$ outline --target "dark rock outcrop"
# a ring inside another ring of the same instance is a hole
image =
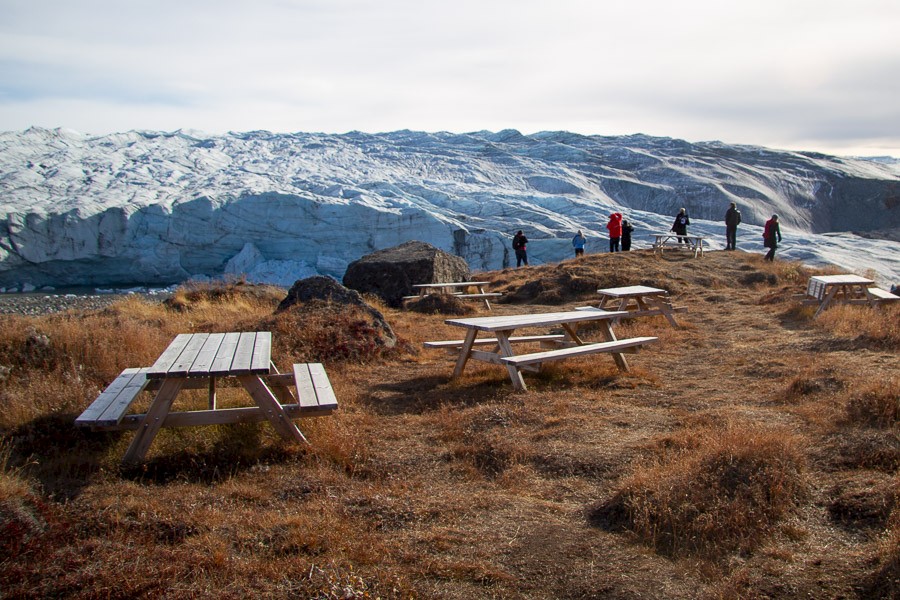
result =
[[[418,241],[411,241],[395,247],[377,251],[361,258],[349,265],[343,279],[344,286],[362,293],[369,293],[379,296],[392,306],[399,306],[403,296],[414,294],[413,284],[466,281],[470,279],[470,271],[465,260],[445,252],[427,243]]]
[[[381,312],[367,303],[358,292],[345,287],[332,278],[323,276],[316,276],[296,281],[289,291],[287,296],[278,306],[276,313],[285,311],[297,306],[307,307],[311,305],[342,306],[360,310],[370,315],[372,320],[371,324],[378,333],[376,342],[381,346],[394,347],[397,342],[396,336]]]

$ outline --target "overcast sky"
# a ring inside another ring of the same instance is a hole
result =
[[[549,129],[604,135],[642,133],[696,141],[711,140],[840,154],[900,155],[900,0],[311,0],[0,0],[0,130],[20,130],[31,126],[62,127],[95,134],[136,129],[162,130],[195,129],[211,133],[263,129],[279,132],[379,132],[403,129],[459,132],[513,128],[527,134]]]

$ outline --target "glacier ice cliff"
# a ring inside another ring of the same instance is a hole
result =
[[[759,252],[761,224],[773,213],[779,214],[785,236],[784,257],[875,273],[887,282],[900,281],[898,242],[854,233],[879,231],[894,236],[900,227],[900,163],[712,143],[695,143],[643,135],[604,137],[550,131],[527,136],[511,131],[460,134],[401,131],[379,134],[352,132],[344,134],[247,132],[213,136],[194,132],[132,132],[93,136],[68,130],[31,129],[0,134],[0,290],[48,286],[166,285],[192,278],[231,274],[283,285],[317,273],[341,278],[349,263],[370,252],[418,239],[465,258],[474,271],[510,266],[510,238],[518,228],[527,232],[531,263],[554,262],[571,255],[570,237],[580,228],[589,238],[588,252],[605,251],[608,213],[621,211],[636,225],[634,248],[649,247],[651,231],[668,230],[673,215],[684,206],[691,216],[693,232],[711,236],[713,249],[724,247],[724,211],[735,200],[744,214],[737,247]]]

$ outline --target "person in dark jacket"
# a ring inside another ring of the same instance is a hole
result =
[[[517,268],[523,264],[528,267],[527,250],[527,245],[528,241],[522,230],[519,230],[515,235],[512,242],[512,246],[515,253],[517,264]]]
[[[615,252],[619,251],[619,247],[622,230],[621,221],[622,223],[622,214],[617,212],[611,214],[608,222],[606,226],[609,232],[610,238],[610,252]]]
[[[679,244],[683,242],[689,244],[689,241],[687,237],[687,228],[690,223],[688,215],[685,208],[681,208],[678,214],[675,218],[671,231],[676,233],[678,242]]]
[[[633,227],[627,219],[622,219],[622,224],[621,247],[623,251],[629,251],[631,247]]]
[[[736,250],[736,237],[737,227],[741,222],[741,214],[735,202],[731,202],[730,206],[725,215],[726,231],[726,250]]]
[[[764,246],[770,249],[765,257],[765,260],[774,261],[774,257],[777,246],[782,240],[778,219],[778,215],[773,215],[772,218],[765,223],[763,236]]]

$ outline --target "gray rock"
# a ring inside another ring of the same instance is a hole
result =
[[[427,243],[419,241],[410,241],[398,246],[378,251],[363,257],[349,265],[343,280],[345,286],[363,293],[369,293],[379,296],[392,306],[399,306],[403,296],[414,295],[413,284],[467,281],[471,278],[470,270],[465,260],[441,250]]]

